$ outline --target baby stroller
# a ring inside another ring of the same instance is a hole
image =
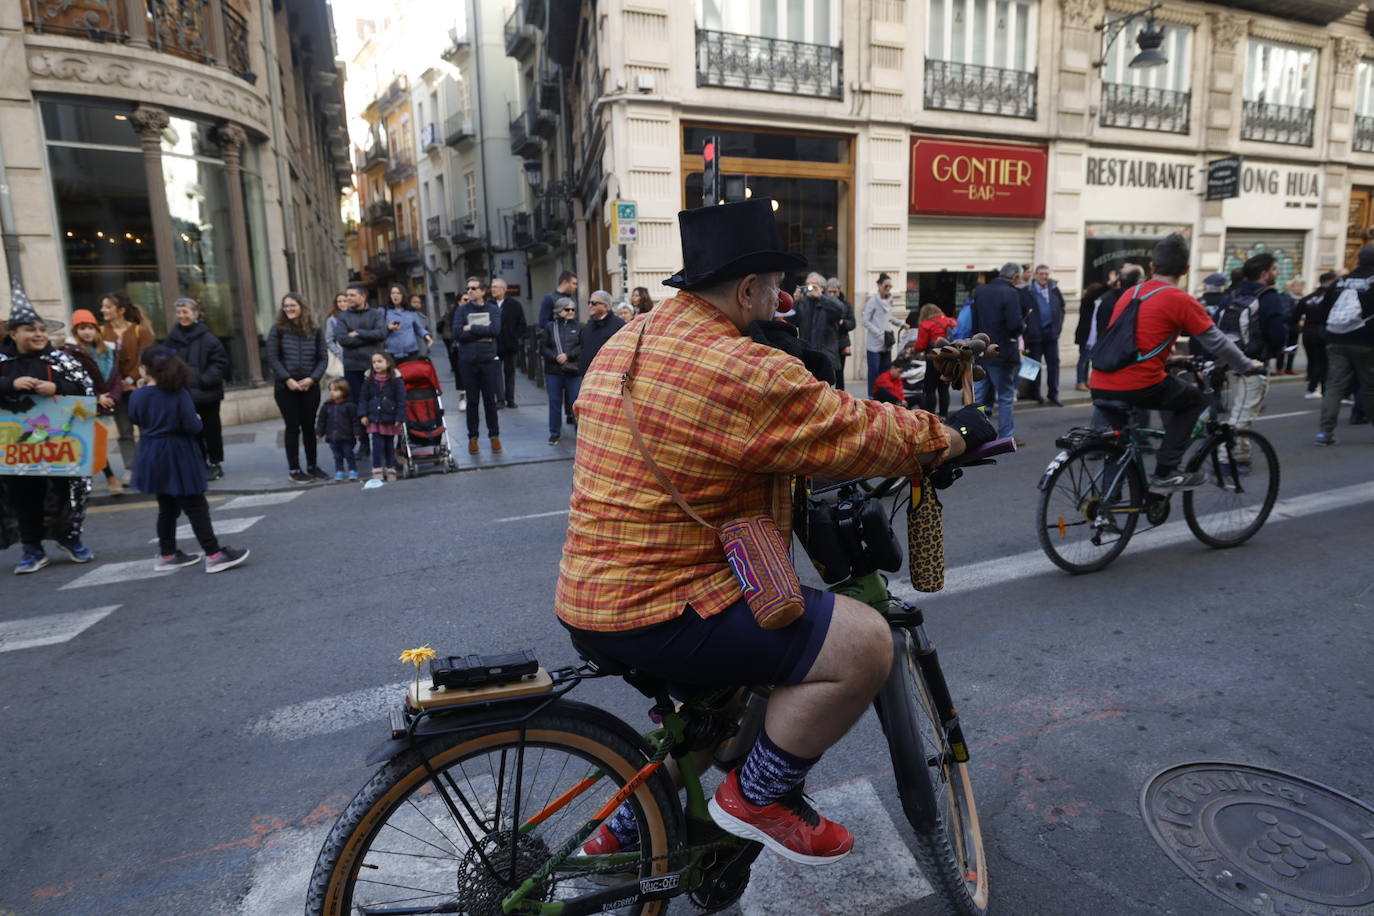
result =
[[[400,363],[397,367],[402,376],[406,390],[407,402],[406,418],[397,444],[397,453],[403,477],[409,478],[419,476],[423,465],[436,466],[445,473],[456,470],[457,466],[444,422],[444,409],[441,397],[441,387],[433,364],[427,359],[419,359]]]

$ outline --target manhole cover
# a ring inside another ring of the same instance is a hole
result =
[[[1268,916],[1374,915],[1374,808],[1323,785],[1279,771],[1222,763],[1194,763],[1164,769],[1148,782],[1141,797],[1142,811],[1152,836],[1179,867],[1209,891],[1246,912]]]

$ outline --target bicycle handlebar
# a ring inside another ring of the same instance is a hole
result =
[[[1009,437],[995,440],[984,444],[970,452],[966,452],[948,462],[948,466],[957,467],[974,466],[992,462],[997,455],[1013,453],[1017,450],[1014,438]],[[884,498],[905,482],[906,478],[895,477],[885,479],[869,494],[875,498]]]

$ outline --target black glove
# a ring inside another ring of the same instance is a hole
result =
[[[966,406],[951,414],[945,424],[959,432],[965,441],[965,451],[970,452],[996,439],[997,432],[985,415],[977,406]]]

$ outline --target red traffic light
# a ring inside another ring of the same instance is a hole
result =
[[[704,144],[703,151],[704,159],[706,163],[712,163],[715,159],[715,145],[713,141],[708,141]]]

